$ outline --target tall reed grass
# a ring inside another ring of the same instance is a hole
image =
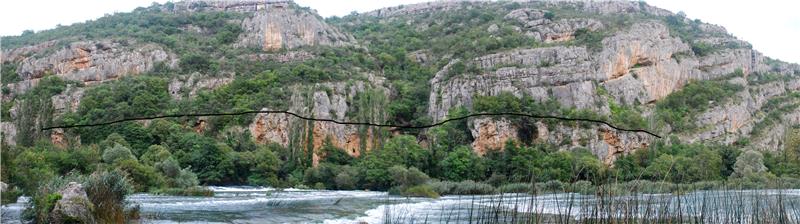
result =
[[[663,182],[635,181],[625,183],[616,183],[596,186],[583,182],[559,185],[555,183],[517,183],[504,185],[497,188],[500,193],[489,195],[451,196],[452,203],[445,203],[439,208],[435,208],[438,214],[413,214],[401,211],[394,211],[395,207],[385,206],[383,223],[565,223],[740,223],[800,223],[800,197],[795,190],[766,189],[750,190],[743,189],[741,185],[715,183],[671,184]],[[779,186],[784,184],[775,183],[771,186]]]

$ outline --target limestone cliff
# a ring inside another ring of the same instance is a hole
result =
[[[133,75],[149,71],[158,63],[163,63],[167,66],[177,67],[177,57],[165,51],[161,46],[154,44],[137,44],[130,41],[106,40],[104,41],[84,41],[74,42],[61,49],[52,49],[54,53],[46,54],[43,48],[48,45],[41,46],[37,45],[36,49],[28,50],[24,48],[11,50],[11,61],[19,61],[17,72],[22,81],[15,83],[4,84],[10,89],[12,94],[21,94],[37,84],[38,80],[48,75],[54,75],[66,80],[72,80],[88,84],[93,84],[114,79],[126,75]],[[27,56],[37,51],[43,53]]]
[[[303,116],[341,121],[384,123],[408,123],[407,119],[389,120],[389,105],[411,86],[423,89],[413,97],[422,99],[413,115],[428,114],[419,121],[440,122],[448,117],[448,112],[459,106],[472,111],[475,97],[510,93],[516,97],[529,96],[539,102],[556,101],[562,108],[585,111],[611,118],[619,107],[632,108],[646,120],[651,131],[687,142],[707,142],[717,144],[750,143],[749,147],[761,150],[782,150],[786,135],[800,124],[800,80],[800,65],[781,62],[764,56],[748,43],[732,36],[723,27],[694,20],[641,2],[627,1],[442,1],[386,8],[342,18],[323,19],[314,11],[285,0],[246,0],[242,1],[184,1],[152,6],[146,12],[188,16],[232,13],[220,23],[235,27],[227,42],[216,39],[216,25],[204,26],[187,22],[164,30],[191,33],[178,41],[214,45],[198,47],[139,37],[105,37],[69,36],[3,49],[3,68],[13,68],[18,78],[3,84],[2,103],[15,107],[5,107],[1,128],[4,143],[12,144],[29,130],[15,121],[34,112],[19,112],[20,97],[49,75],[75,81],[49,99],[55,119],[77,109],[86,90],[111,80],[161,69],[168,93],[176,103],[189,102],[203,91],[216,89],[263,72],[272,72],[279,76],[294,75],[294,68],[315,63],[342,67],[318,69],[319,77],[336,77],[335,80],[301,77],[275,89],[285,92],[285,106],[262,108],[266,110],[286,110]],[[515,144],[548,143],[564,150],[586,148],[609,165],[620,155],[648,147],[656,138],[647,134],[618,131],[604,125],[534,120],[523,125],[511,118],[474,117],[466,122],[473,140],[471,146],[479,154],[501,149],[510,141]],[[310,151],[315,165],[320,157],[318,149],[328,142],[354,156],[381,145],[389,130],[323,122],[309,122],[284,114],[257,114],[247,126],[231,128],[242,131],[248,129],[253,140],[260,144],[275,143],[296,150]],[[684,130],[655,122],[657,104],[691,82],[713,80],[743,86],[726,102],[713,102],[690,121],[696,129]],[[389,27],[400,27],[417,33],[393,43],[379,43],[387,36],[361,36],[359,31],[370,32]],[[72,138],[63,130],[54,130],[46,134],[55,145],[69,145]],[[187,56],[197,56],[208,69],[190,70],[180,61]],[[209,128],[209,118],[202,118],[184,125],[200,133]],[[483,49],[461,49],[480,43],[497,43]],[[414,67],[418,70],[393,70],[385,63],[398,63],[402,68]],[[471,40],[458,42],[460,36],[452,35],[465,30]],[[424,77],[411,83],[403,78],[424,73]],[[353,30],[356,23],[366,23],[367,30]],[[421,143],[429,136],[423,131],[417,134]],[[441,18],[456,19],[444,25]],[[37,117],[31,124],[41,125]]]
[[[329,119],[340,121],[384,123],[386,115],[384,109],[389,91],[382,78],[370,75],[367,81],[320,83],[308,86],[299,85],[290,87],[292,93],[290,106],[288,111],[302,116],[320,119]],[[320,156],[317,152],[328,140],[334,146],[345,150],[349,155],[357,157],[364,150],[369,150],[378,144],[379,129],[362,126],[336,124],[331,122],[317,121],[307,121],[285,114],[258,114],[249,126],[250,132],[256,142],[264,144],[269,143],[276,143],[283,146],[293,145],[313,153],[313,164],[317,164]],[[270,110],[268,107],[262,110]]]
[[[724,28],[707,24],[698,26],[704,31],[696,41],[715,46],[728,46],[707,55],[695,55],[687,42],[674,35],[662,21],[636,21],[629,28],[622,29],[603,39],[601,49],[590,50],[584,47],[549,47],[530,49],[517,49],[478,57],[466,62],[480,69],[480,74],[451,74],[450,68],[457,60],[442,68],[430,82],[429,115],[435,120],[443,120],[451,108],[459,106],[471,107],[472,98],[477,95],[496,95],[502,92],[509,92],[517,96],[527,95],[539,100],[555,99],[564,106],[592,110],[602,114],[609,114],[609,101],[627,105],[643,105],[647,108],[693,80],[705,80],[719,78],[739,70],[745,75],[771,72],[760,53],[749,48],[747,44],[726,34]],[[728,145],[747,134],[756,121],[752,116],[759,111],[766,100],[788,92],[782,81],[748,88],[736,96],[737,100],[726,105],[720,105],[707,111],[697,119],[697,123],[707,128],[681,136],[685,141],[712,140]],[[614,132],[603,126],[595,126],[588,128],[559,125],[556,127],[541,126],[539,133],[547,133],[546,141],[565,148],[586,147],[609,164],[619,154],[645,147],[653,140],[652,136]],[[555,20],[548,18],[546,9],[522,8],[510,12],[505,18],[523,24],[518,31],[544,42],[569,41],[577,29],[597,30],[607,26],[599,20],[585,19],[565,19]],[[488,149],[499,149],[509,139],[517,139],[518,127],[503,119],[496,120],[481,118],[470,121],[475,152],[483,153]],[[654,16],[668,16],[672,13],[648,7],[640,7],[624,2],[601,2],[591,3],[557,2],[549,5],[579,4],[584,11],[603,14],[624,13],[643,13]],[[738,82],[746,86],[746,79],[740,77]],[[607,96],[598,93],[600,89],[608,92]],[[781,144],[774,144],[771,149],[778,148]],[[791,75],[793,71],[785,71],[784,74]]]
[[[355,42],[352,36],[326,24],[319,16],[298,8],[288,3],[272,3],[261,9],[256,11],[253,16],[242,21],[242,27],[244,31],[239,40],[238,46],[252,46],[259,47],[266,51],[276,51],[284,48],[291,49],[303,46],[314,46],[318,45],[337,46],[353,45]]]

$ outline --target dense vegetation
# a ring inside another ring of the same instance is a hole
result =
[[[3,172],[3,179],[27,194],[50,179],[71,173],[88,175],[94,172],[119,170],[125,173],[134,191],[173,192],[171,188],[184,189],[199,185],[236,185],[241,184],[338,189],[362,189],[389,190],[410,195],[426,195],[460,193],[483,193],[512,188],[514,183],[557,181],[561,183],[584,181],[594,184],[640,180],[686,183],[729,180],[756,186],[765,184],[777,177],[798,177],[798,153],[789,149],[782,154],[761,154],[750,151],[744,153],[732,146],[709,146],[697,144],[683,144],[675,140],[657,142],[648,148],[617,159],[613,167],[607,167],[586,149],[559,151],[556,146],[536,142],[529,136],[521,138],[519,142],[509,142],[502,151],[491,151],[485,156],[478,156],[468,145],[472,140],[464,122],[455,122],[431,129],[429,133],[434,140],[427,150],[418,144],[415,137],[406,135],[390,138],[380,147],[353,158],[328,143],[316,153],[322,158],[318,165],[313,167],[296,159],[308,156],[292,154],[306,152],[275,145],[259,145],[254,143],[247,132],[220,132],[215,136],[196,133],[179,119],[159,119],[147,125],[131,122],[97,128],[79,128],[84,146],[70,146],[66,149],[41,141],[29,146],[3,147],[3,167],[15,167],[9,172]],[[164,83],[156,77],[140,76],[93,88],[88,91],[77,113],[65,117],[77,120],[103,120],[139,114],[157,114],[155,108],[169,108]],[[505,93],[497,96],[477,96],[472,110],[484,112],[508,111],[541,114],[557,114],[580,117],[609,118],[592,112],[563,108],[555,101],[538,102],[527,96],[521,98]],[[52,84],[39,85],[33,92],[61,92],[63,84],[53,79]],[[529,119],[511,118],[527,131],[535,128]],[[450,116],[457,116],[470,112],[463,108],[456,108]],[[462,182],[458,188],[448,187],[448,181]],[[90,110],[91,106],[109,109],[103,113]],[[556,121],[547,121],[547,125],[554,125]]]
[[[713,106],[724,105],[731,99],[734,98],[735,94],[744,88],[740,85],[731,83],[727,80],[708,80],[706,81],[700,81],[690,82],[680,90],[673,93],[656,103],[656,112],[660,119],[671,126],[673,130],[680,131],[691,130],[696,128],[692,119],[696,118],[698,114]],[[730,76],[743,76],[741,69],[735,73]]]

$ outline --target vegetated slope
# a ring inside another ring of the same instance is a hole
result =
[[[305,121],[281,114],[171,119],[116,124],[102,127],[40,131],[42,127],[58,124],[85,124],[139,116],[194,112],[226,112],[263,109],[284,110],[317,118],[399,124],[425,124],[472,112],[515,112],[604,119],[623,127],[649,129],[676,142],[731,145],[744,149],[780,151],[795,137],[800,115],[797,110],[800,66],[767,58],[719,27],[638,2],[439,2],[400,6],[324,20],[309,9],[284,1],[190,2],[150,6],[56,29],[3,38],[3,144],[33,147],[41,139],[63,149],[98,144],[115,132],[129,142],[138,158],[152,145],[166,145],[183,166],[191,166],[203,183],[243,183],[254,178],[258,180],[317,183],[331,180],[310,180],[305,169],[338,156],[358,157],[373,150],[403,143],[423,145],[428,156],[415,166],[436,177],[457,176],[436,166],[449,155],[471,151],[482,156],[503,149],[510,140],[518,145],[541,145],[566,151],[587,151],[609,166],[620,156],[653,146],[657,140],[646,134],[615,131],[602,125],[513,118],[481,117],[428,130],[393,130]],[[277,177],[258,177],[243,158],[267,144],[282,163],[273,169]],[[409,149],[399,154],[417,152]]]

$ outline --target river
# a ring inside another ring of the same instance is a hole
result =
[[[334,191],[320,190],[278,189],[259,187],[210,187],[216,194],[212,197],[193,197],[134,194],[126,198],[129,202],[140,206],[143,223],[381,223],[387,219],[397,223],[421,222],[438,223],[466,223],[489,219],[507,222],[532,213],[575,219],[589,218],[597,214],[623,216],[623,211],[633,211],[635,217],[657,216],[665,213],[680,214],[686,217],[702,217],[709,222],[744,220],[745,224],[761,211],[776,214],[778,210],[784,211],[783,216],[777,217],[796,224],[800,219],[800,190],[722,191],[700,191],[678,196],[670,194],[655,194],[620,197],[614,197],[609,200],[590,195],[564,193],[533,196],[522,194],[513,194],[486,196],[446,196],[438,199],[410,198],[391,196],[384,192],[366,191]],[[27,198],[21,198],[19,202],[1,207],[3,211],[2,223],[19,223],[19,214],[27,203]],[[618,208],[608,210],[604,208]]]

